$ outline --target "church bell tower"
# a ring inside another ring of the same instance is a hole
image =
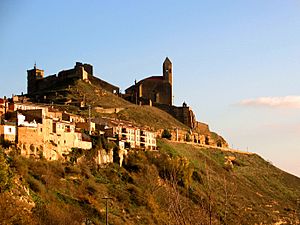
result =
[[[168,57],[167,56],[163,64],[163,77],[165,85],[164,92],[164,96],[165,94],[166,100],[168,105],[172,105],[173,100],[172,85],[172,63]]]
[[[167,56],[163,64],[163,74],[164,80],[168,81],[172,86],[172,63],[168,57]]]

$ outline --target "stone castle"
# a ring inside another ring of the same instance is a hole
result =
[[[87,82],[90,82],[112,93],[119,94],[119,87],[113,85],[94,76],[93,73],[93,66],[89,64],[83,64],[79,62],[76,62],[76,65],[71,69],[60,71],[56,76],[56,74],[44,77],[44,70],[35,68],[37,67],[34,64],[34,68],[30,70],[27,70],[27,93],[29,96],[45,92],[49,90],[54,87],[58,86],[62,84],[70,83],[77,80],[83,80]]]

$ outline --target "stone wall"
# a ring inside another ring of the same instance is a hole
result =
[[[105,81],[93,76],[90,75],[89,74],[88,79],[92,84],[101,88],[111,93],[115,94],[119,94],[120,92],[119,87],[113,85]]]
[[[171,105],[172,103],[172,84],[171,84],[163,79],[163,77],[152,77],[142,80],[135,85],[132,86],[125,90],[127,98],[126,99],[134,103],[145,102],[149,101],[150,100],[154,103],[158,103],[162,104]]]
[[[202,132],[198,132],[194,130],[174,129],[169,129],[168,131],[170,132],[172,141],[185,142],[190,142],[202,145],[208,145],[216,147],[222,147],[227,148],[228,144],[222,137],[217,134],[213,132],[209,131],[208,125],[201,123],[198,122],[203,130],[197,130]],[[157,138],[161,138],[163,133],[164,129],[159,129],[156,133]]]
[[[123,108],[106,108],[98,107],[94,107],[94,110],[99,113],[107,114],[111,114],[118,113],[123,110],[125,109]]]
[[[39,132],[39,128],[27,127],[18,127],[18,146],[21,150],[21,155],[29,157],[30,156],[36,156],[40,154],[43,154],[44,148],[44,139],[42,133]]]
[[[46,89],[50,87],[54,87],[57,83],[58,81],[58,77],[55,75],[50,75],[52,76],[48,76],[43,79],[37,80],[36,83],[34,92]]]
[[[209,126],[207,124],[196,121],[193,130],[198,133],[208,135],[210,134]]]
[[[97,152],[97,157],[96,155],[95,162],[99,165],[107,164],[109,163],[113,163],[113,149],[111,149],[107,151],[104,149],[99,149]]]
[[[159,104],[155,103],[154,106],[168,113],[191,129],[193,129],[196,127],[197,123],[195,116],[193,112],[190,107],[184,106],[180,107],[167,105],[165,104]]]

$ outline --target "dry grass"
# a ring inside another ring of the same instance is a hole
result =
[[[176,128],[189,130],[188,129],[188,127],[187,127],[169,114],[155,107],[145,106],[132,106],[134,107],[129,107],[119,112],[117,116],[119,119],[131,121],[141,126],[152,128],[156,130],[161,129],[176,129]]]
[[[81,224],[88,221],[92,224],[103,224],[105,220],[105,203],[103,197],[108,196],[112,198],[109,202],[109,219],[111,224],[198,224],[200,220],[205,224],[273,224],[280,220],[285,221],[289,224],[297,224],[297,200],[300,196],[300,179],[278,169],[255,154],[249,155],[232,152],[226,152],[219,149],[214,150],[186,144],[173,143],[166,140],[159,140],[159,151],[145,152],[141,151],[131,152],[123,168],[119,168],[118,164],[112,164],[99,170],[87,163],[74,165],[58,162],[37,161],[16,156],[10,156],[10,168],[14,174],[14,179],[22,180],[22,184],[29,189],[30,197],[36,204],[33,210],[23,210],[28,207],[21,201],[15,201],[12,193],[17,193],[18,186],[13,187],[5,193],[0,196],[0,216],[3,224]],[[231,170],[224,168],[225,156],[235,157],[236,161]],[[6,215],[5,210],[9,210]]]

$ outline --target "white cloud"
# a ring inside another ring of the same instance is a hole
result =
[[[254,99],[246,99],[239,102],[238,105],[249,106],[265,106],[269,107],[286,108],[293,108],[300,109],[300,96],[284,96],[282,97],[261,97]]]

